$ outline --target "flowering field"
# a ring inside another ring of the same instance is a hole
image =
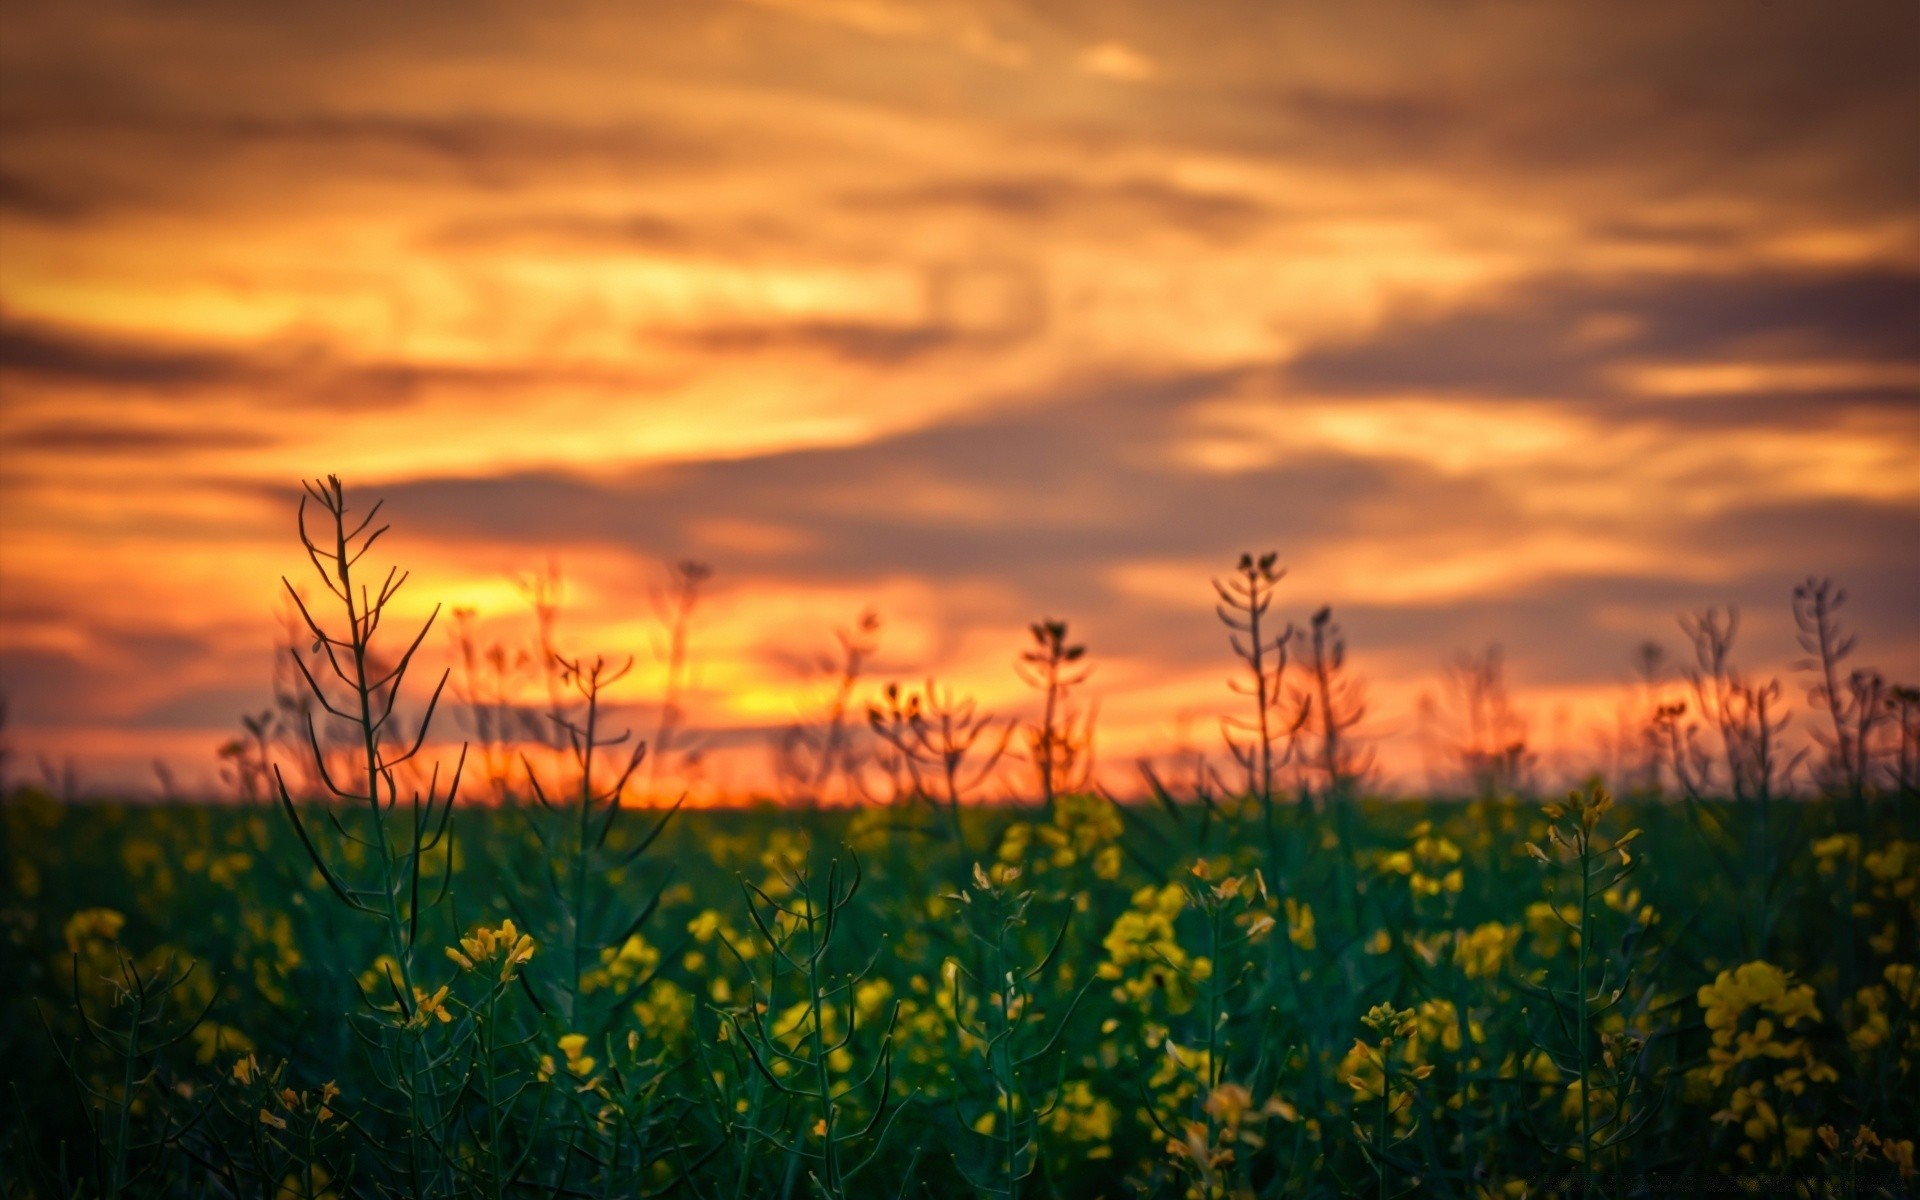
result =
[[[27,792],[6,803],[3,909],[6,1195],[928,1196],[1673,1195],[1790,1177],[1802,1195],[1911,1195],[1920,1111],[1915,813],[1823,803],[1613,803],[1597,787],[1559,802],[1118,805],[1090,794],[1060,794],[1050,808],[742,810],[660,814],[559,803],[456,810],[444,832],[391,809],[385,827],[424,849],[409,859],[366,816],[256,807],[67,807]]]

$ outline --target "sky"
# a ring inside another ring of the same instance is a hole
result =
[[[1365,731],[1389,777],[1417,782],[1430,756],[1419,710],[1456,655],[1499,643],[1534,746],[1572,771],[1618,719],[1639,644],[1682,646],[1675,614],[1717,604],[1741,609],[1740,663],[1782,677],[1806,728],[1788,595],[1810,573],[1842,581],[1862,663],[1920,678],[1920,90],[1913,5],[1121,3],[851,0],[267,5],[16,0],[0,33],[0,675],[17,778],[68,758],[93,787],[147,787],[157,758],[188,782],[212,779],[215,749],[267,701],[285,575],[302,578],[293,517],[302,479],[336,472],[395,523],[382,547],[413,572],[397,616],[463,606],[482,639],[524,643],[530,624],[515,578],[558,565],[563,651],[639,656],[619,695],[644,733],[664,675],[653,597],[668,563],[695,558],[716,572],[693,626],[688,720],[714,747],[702,786],[718,795],[761,785],[768,733],[823,703],[813,659],[870,605],[883,621],[868,680],[947,681],[1009,718],[1037,707],[1011,666],[1034,619],[1063,618],[1089,649],[1105,767],[1118,786],[1135,755],[1217,745],[1232,662],[1208,586],[1244,551],[1275,551],[1288,570],[1276,611],[1298,621],[1331,604],[1372,697]]]

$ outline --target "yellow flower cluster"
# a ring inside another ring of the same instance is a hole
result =
[[[1143,887],[1133,894],[1130,907],[1117,918],[1102,943],[1107,955],[1096,971],[1101,978],[1118,981],[1113,994],[1118,1001],[1145,1009],[1156,994],[1164,996],[1170,1012],[1185,1012],[1194,1000],[1188,979],[1206,979],[1212,966],[1208,959],[1190,956],[1177,940],[1174,923],[1188,901],[1183,887],[1170,883],[1160,887]]]
[[[1900,945],[1900,931],[1903,923],[1909,926],[1920,922],[1920,842],[1894,840],[1883,849],[1867,852],[1860,862],[1867,877],[1870,899],[1866,903],[1867,911],[1860,914],[1871,918],[1874,928],[1867,939],[1875,955],[1891,957]]]
[[[450,986],[444,984],[429,994],[417,985],[413,990],[415,1004],[413,1013],[407,1021],[407,1027],[417,1029],[426,1027],[433,1019],[445,1024],[452,1021],[452,1015],[446,1006]]]
[[[691,1033],[695,1005],[693,995],[668,979],[654,979],[646,992],[633,1006],[634,1014],[642,1029],[663,1044],[677,1048],[683,1045]]]
[[[1520,939],[1522,931],[1518,927],[1489,921],[1471,930],[1463,930],[1457,935],[1452,956],[1468,979],[1490,978],[1498,974]]]
[[[1528,904],[1524,913],[1524,922],[1533,939],[1533,950],[1542,958],[1555,958],[1567,945],[1578,949],[1579,935],[1577,927],[1578,915],[1577,906],[1570,904],[1555,905],[1546,901],[1535,901]]]
[[[1791,1059],[1807,1054],[1804,1039],[1780,1036],[1802,1022],[1821,1020],[1810,985],[1794,983],[1790,974],[1766,962],[1755,961],[1719,973],[1714,982],[1698,988],[1697,998],[1712,1036],[1710,1051],[1709,1079],[1719,1085],[1739,1064],[1760,1058]],[[1757,1017],[1751,1028],[1743,1028],[1745,1016]]]
[[[1379,862],[1381,872],[1406,876],[1414,897],[1428,897],[1457,894],[1462,890],[1464,879],[1462,870],[1458,865],[1463,855],[1458,845],[1446,837],[1435,833],[1430,821],[1422,821],[1411,830],[1413,840],[1409,849],[1388,853]]]
[[[1038,831],[1041,840],[1054,848],[1050,860],[1052,866],[1065,867],[1076,861],[1091,858],[1100,877],[1110,879],[1118,874],[1121,862],[1119,848],[1115,843],[1125,828],[1112,800],[1090,792],[1060,796],[1055,804],[1050,825]]]
[[[65,938],[70,952],[78,953],[91,942],[111,942],[117,940],[125,922],[125,916],[116,910],[105,908],[91,908],[78,911],[69,918],[64,927]]]
[[[1112,1103],[1094,1092],[1089,1082],[1078,1078],[1064,1084],[1047,1119],[1049,1128],[1056,1134],[1069,1141],[1085,1145],[1084,1156],[1090,1159],[1107,1158],[1113,1154],[1112,1140],[1118,1113]]]
[[[1211,1076],[1213,1060],[1210,1051],[1203,1047],[1182,1047],[1167,1036],[1164,1027],[1149,1026],[1146,1035],[1147,1046],[1162,1051],[1146,1087],[1162,1124],[1171,1124],[1176,1114],[1184,1110],[1200,1091],[1200,1081]],[[1143,1122],[1150,1119],[1143,1109],[1139,1115]]]
[[[232,888],[253,865],[253,856],[243,851],[235,851],[223,853],[201,849],[195,849],[187,852],[180,860],[181,864],[187,871],[204,875],[211,883],[224,888]]]
[[[1886,966],[1882,973],[1883,983],[1860,988],[1856,995],[1847,1030],[1850,1048],[1863,1056],[1874,1056],[1895,1039],[1894,1021],[1903,1013],[1906,1026],[1903,1044],[1910,1047],[1920,1045],[1920,970],[1913,964],[1894,963]]]
[[[1642,927],[1650,927],[1658,922],[1658,912],[1649,904],[1645,903],[1639,889],[1623,883],[1617,883],[1602,892],[1601,897],[1606,906],[1613,911],[1621,914]]]
[[[1795,982],[1789,973],[1769,963],[1757,960],[1720,972],[1713,983],[1701,986],[1696,995],[1712,1037],[1707,1066],[1698,1070],[1713,1087],[1734,1083],[1724,1107],[1713,1116],[1717,1122],[1738,1125],[1747,1141],[1737,1152],[1749,1162],[1763,1157],[1773,1167],[1804,1155],[1813,1142],[1814,1129],[1781,1111],[1794,1098],[1804,1095],[1810,1085],[1835,1082],[1838,1072],[1815,1056],[1806,1039],[1804,1026],[1821,1020],[1811,986]]]
[[[1858,835],[1842,832],[1817,841],[1811,847],[1822,875],[1831,878],[1842,877],[1863,887],[1851,900],[1851,913],[1870,929],[1867,942],[1875,954],[1890,958],[1899,947],[1901,925],[1920,921],[1920,842],[1894,840],[1882,848],[1864,853]]]
[[[1837,833],[1813,842],[1810,848],[1816,859],[1820,872],[1825,875],[1833,876],[1859,860],[1860,839],[1856,833]]]
[[[1339,1068],[1357,1103],[1389,1097],[1389,1105],[1396,1115],[1410,1109],[1413,1097],[1409,1082],[1427,1078],[1434,1071],[1431,1064],[1396,1060],[1396,1043],[1400,1046],[1399,1060],[1417,1059],[1417,1037],[1420,1027],[1419,1014],[1413,1009],[1398,1010],[1386,1003],[1374,1005],[1360,1020],[1375,1036],[1375,1044],[1357,1038]]]
[[[570,1033],[559,1038],[556,1043],[565,1060],[564,1069],[576,1086],[576,1092],[601,1091],[601,1081],[594,1073],[599,1061],[586,1053],[588,1038],[580,1033]],[[542,1055],[537,1077],[542,1082],[550,1081],[560,1074],[552,1055]]]
[[[1316,948],[1317,942],[1314,912],[1308,904],[1287,896],[1283,903],[1287,920],[1289,940],[1301,950],[1311,951]]]
[[[1275,1095],[1256,1107],[1250,1090],[1238,1083],[1224,1081],[1211,1089],[1201,1107],[1206,1119],[1185,1122],[1178,1136],[1168,1139],[1166,1152],[1187,1172],[1191,1181],[1185,1192],[1187,1200],[1237,1200],[1254,1195],[1249,1185],[1234,1179],[1237,1146],[1257,1150],[1265,1141],[1255,1128],[1274,1115],[1291,1122],[1299,1116],[1292,1106]]]
[[[517,930],[510,917],[497,928],[482,927],[461,940],[459,948],[449,947],[446,951],[447,956],[465,971],[472,972],[491,962],[497,956],[502,959],[497,979],[503,983],[511,981],[518,969],[533,957],[536,947],[532,937]]]
[[[241,913],[242,925],[249,937],[236,956],[240,966],[250,967],[255,986],[264,997],[277,1004],[286,1005],[290,999],[288,991],[294,973],[303,960],[295,941],[291,916],[286,912],[249,908]]]
[[[633,986],[652,975],[660,962],[660,952],[638,933],[629,936],[619,947],[607,947],[601,951],[601,966],[585,975],[582,981],[583,990],[594,991],[611,987],[624,989]]]
[[[303,1093],[291,1087],[279,1086],[285,1065],[270,1072],[263,1069],[254,1054],[249,1052],[234,1062],[229,1074],[235,1083],[244,1088],[260,1087],[264,1101],[258,1113],[259,1124],[278,1130],[287,1130],[291,1120],[307,1118],[316,1125],[341,1125],[345,1119],[332,1107],[342,1091],[333,1080]]]
[[[231,1026],[212,1020],[205,1020],[192,1029],[191,1038],[196,1048],[196,1061],[209,1064],[226,1051],[252,1051],[255,1045],[246,1034]]]
[[[1845,1160],[1855,1163],[1866,1161],[1876,1150],[1883,1159],[1893,1166],[1902,1185],[1911,1185],[1916,1176],[1915,1143],[1913,1138],[1899,1139],[1881,1136],[1868,1125],[1859,1126],[1851,1139],[1845,1139],[1832,1125],[1822,1125],[1817,1132],[1818,1139],[1831,1155],[1838,1155]]]
[[[1015,822],[1005,831],[995,854],[1001,863],[1010,865],[1024,863],[1037,846],[1042,852],[1035,864],[1064,869],[1089,861],[1097,878],[1112,880],[1120,874],[1124,860],[1118,842],[1125,826],[1112,801],[1097,794],[1075,793],[1057,796],[1049,822],[1042,824]]]

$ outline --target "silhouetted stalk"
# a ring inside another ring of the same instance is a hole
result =
[[[424,1174],[437,1117],[427,1112],[426,1064],[415,1017],[423,992],[417,987],[414,960],[422,911],[443,899],[451,876],[450,816],[465,759],[464,744],[444,795],[440,794],[437,764],[423,792],[415,787],[403,845],[388,830],[388,819],[399,804],[396,770],[420,754],[449,674],[443,671],[426,703],[415,738],[403,751],[389,756],[382,747],[405,677],[439,610],[437,605],[394,665],[383,670],[373,665],[372,643],[384,615],[409,576],[392,567],[375,591],[354,580],[353,569],[389,527],[372,528],[382,505],[377,503],[350,528],[344,487],[336,475],[308,483],[298,514],[299,539],[318,575],[340,604],[346,620],[344,636],[327,632],[289,580],[282,580],[333,677],[351,693],[345,709],[336,705],[297,651],[292,658],[316,702],[325,713],[354,726],[361,793],[333,779],[311,710],[307,715],[307,736],[323,786],[337,799],[363,805],[373,835],[364,841],[378,856],[375,886],[349,884],[323,856],[309,834],[277,765],[275,774],[282,806],[322,878],[349,908],[376,916],[384,925],[391,964],[387,980],[395,998],[401,1046],[388,1042],[406,1104],[408,1180],[416,1195],[426,1194]],[[444,841],[448,856],[437,899],[423,899],[421,888],[424,857]],[[307,501],[319,504],[331,528],[324,542],[308,533]],[[322,811],[341,836],[352,838],[331,808]]]
[[[963,797],[989,779],[1005,752],[1014,729],[1013,721],[1005,722],[982,762],[969,769],[967,761],[978,743],[996,722],[992,716],[977,713],[973,699],[954,697],[929,679],[921,691],[904,693],[897,684],[889,684],[883,695],[884,702],[868,705],[868,724],[873,733],[893,748],[903,762],[916,796],[924,791],[924,776],[931,775],[940,782],[938,802],[944,809],[951,838],[964,854],[967,848],[961,816]]]
[[[1028,743],[1044,807],[1050,812],[1058,795],[1070,787],[1085,787],[1091,768],[1091,715],[1082,722],[1072,709],[1069,699],[1071,689],[1087,679],[1091,668],[1073,666],[1085,656],[1085,646],[1068,642],[1068,627],[1064,621],[1048,620],[1030,626],[1034,644],[1015,661],[1016,672],[1024,681],[1044,694],[1041,721],[1028,729]]]
[[[1246,774],[1248,795],[1259,801],[1270,864],[1275,854],[1274,776],[1286,756],[1276,763],[1273,745],[1284,735],[1278,724],[1289,645],[1296,631],[1290,622],[1275,635],[1263,624],[1285,569],[1276,567],[1277,554],[1269,552],[1256,559],[1250,554],[1241,555],[1233,578],[1212,581],[1219,600],[1214,611],[1228,629],[1231,648],[1247,667],[1249,681],[1229,680],[1230,689],[1253,700],[1253,717],[1224,717],[1221,730],[1231,755]],[[1242,745],[1234,736],[1236,729],[1253,737],[1252,745]],[[1288,754],[1296,742],[1298,725],[1288,731]]]
[[[647,784],[649,794],[657,793],[661,773],[666,767],[683,719],[681,700],[687,683],[689,655],[689,633],[692,617],[700,599],[702,587],[712,578],[712,567],[688,559],[673,566],[667,593],[656,598],[656,605],[667,628],[668,640],[666,670],[660,715],[652,745]]]

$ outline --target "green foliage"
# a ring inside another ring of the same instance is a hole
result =
[[[1061,797],[1053,811],[968,808],[964,843],[889,827],[884,809],[710,810],[616,826],[590,885],[607,911],[649,915],[637,933],[597,954],[585,1031],[566,1015],[564,921],[543,941],[508,921],[506,898],[554,865],[529,811],[466,810],[444,905],[421,913],[412,1004],[380,992],[389,930],[336,902],[292,827],[261,808],[71,806],[24,792],[6,802],[4,1049],[12,1085],[4,1116],[9,1195],[1165,1195],[1631,1195],[1649,1173],[1683,1189],[1737,1174],[1795,1175],[1835,1194],[1899,1194],[1919,1117],[1914,842],[1847,829],[1847,804],[1798,804],[1771,960],[1746,961],[1735,897],[1683,807],[1580,797],[1548,812],[1508,802],[1356,804],[1352,854],[1320,853],[1327,822],[1291,805],[1269,815],[1259,798],[1123,812],[1097,796]],[[676,865],[668,887],[612,857],[650,840],[645,860]],[[352,843],[308,812],[315,849],[348,860]],[[1711,826],[1744,838],[1751,811],[1724,803]],[[1361,876],[1350,905],[1335,894],[1351,860]]]

